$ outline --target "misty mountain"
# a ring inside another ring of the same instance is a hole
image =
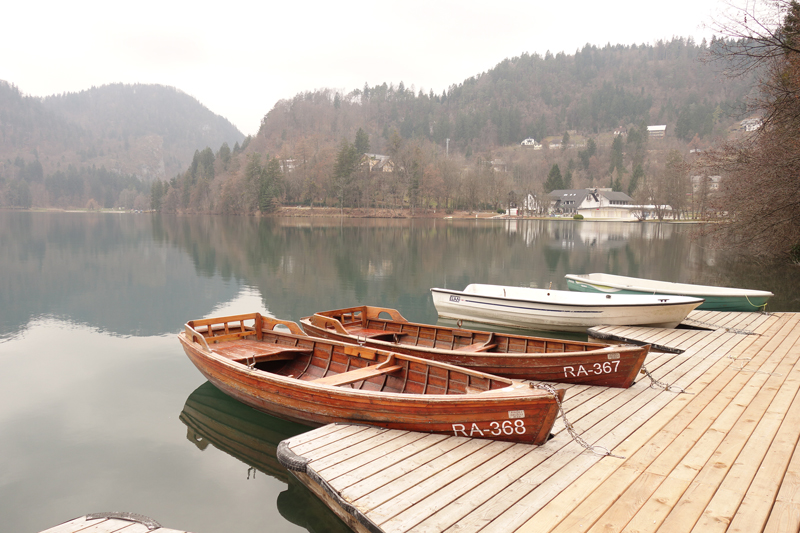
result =
[[[213,113],[194,98],[174,88],[157,85],[133,85],[115,84],[42,98],[26,96],[14,85],[0,81],[0,187],[5,190],[6,198],[0,205],[16,205],[8,199],[10,186],[19,198],[20,187],[26,188],[22,196],[35,197],[34,205],[82,206],[90,197],[103,207],[113,207],[121,191],[128,187],[146,190],[154,179],[167,180],[187,169],[195,152],[210,146],[216,150],[224,143],[243,143],[244,135],[226,119]],[[108,182],[117,182],[107,187]]]
[[[414,205],[459,207],[496,206],[512,191],[527,194],[541,189],[554,165],[559,165],[567,181],[576,187],[611,185],[633,191],[638,181],[662,172],[668,151],[697,152],[737,133],[757,77],[726,78],[708,57],[718,43],[675,38],[650,45],[587,45],[573,54],[526,54],[502,60],[494,68],[452,85],[440,94],[392,83],[356,88],[349,92],[327,89],[304,92],[276,103],[263,119],[257,136],[246,139],[228,122],[177,89],[151,85],[113,85],[41,99],[23,96],[16,87],[0,82],[0,205],[10,206],[153,207],[172,212],[254,213],[271,211],[279,204],[400,208]],[[394,163],[355,170],[353,154],[359,130],[368,153],[389,155]],[[666,125],[666,137],[656,142],[646,142],[648,125]],[[546,149],[538,151],[519,146],[525,138],[533,138]]]

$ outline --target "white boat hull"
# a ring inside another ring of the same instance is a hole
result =
[[[431,290],[435,307],[439,316],[444,318],[539,330],[570,331],[582,332],[591,327],[606,325],[623,325],[674,328],[694,309],[702,303],[703,299],[676,296],[620,295],[580,293],[564,291],[493,285],[471,284],[463,291],[433,288]]]
[[[749,312],[763,310],[774,293],[767,291],[669,282],[598,273],[592,273],[583,275],[567,274],[566,277],[569,290],[583,292],[596,292],[618,294],[648,294],[679,295],[702,298],[706,301],[697,308],[700,310]]]

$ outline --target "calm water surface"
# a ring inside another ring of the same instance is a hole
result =
[[[277,443],[307,429],[260,414],[217,392],[188,361],[175,336],[187,320],[222,314],[257,311],[296,321],[312,312],[365,303],[397,308],[411,321],[437,322],[429,287],[461,288],[472,282],[565,288],[564,273],[604,272],[674,281],[764,289],[775,292],[769,311],[800,311],[798,267],[754,265],[707,248],[689,238],[696,227],[683,225],[548,221],[297,219],[264,220],[214,217],[152,217],[148,215],[0,212],[0,514],[3,531],[36,532],[90,512],[127,511],[148,515],[168,527],[199,533],[244,532],[349,531],[332,513],[280,466],[274,456]]]

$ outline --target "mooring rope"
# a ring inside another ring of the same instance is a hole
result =
[[[749,300],[749,296],[745,294],[746,295],[744,295],[749,305],[750,305],[755,308],[759,309],[759,308],[763,311],[761,312],[766,312],[766,308],[767,304],[766,302],[762,305],[759,306],[754,304]]]
[[[614,457],[621,459],[625,459],[625,457],[613,454],[609,449],[599,445],[590,445],[579,435],[567,418],[561,401],[558,394],[554,388],[547,384],[538,382],[528,381],[526,382],[533,388],[545,390],[554,396],[558,407],[559,413],[565,425],[567,431],[574,441],[587,450],[597,455]]]

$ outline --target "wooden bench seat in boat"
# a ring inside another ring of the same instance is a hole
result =
[[[346,372],[312,380],[313,384],[321,384],[339,386],[365,380],[373,377],[394,372],[405,368],[401,365],[394,365],[388,366],[374,365],[351,370]]]
[[[309,348],[304,348],[287,345],[266,343],[249,339],[240,339],[236,341],[231,341],[222,346],[212,345],[214,352],[236,362],[247,364],[256,363],[268,360],[290,360],[301,354],[309,354],[313,351]]]
[[[456,351],[467,352],[485,352],[497,347],[497,344],[493,344],[494,338],[494,333],[491,333],[488,338],[484,341],[471,344],[455,348]],[[458,335],[458,332],[454,331],[454,335]]]
[[[497,347],[497,344],[488,344],[484,342],[476,343],[460,347],[455,349],[455,351],[466,352],[485,352]]]
[[[378,340],[393,341],[396,333],[383,330],[366,328],[363,328],[359,326],[347,326],[346,329],[349,334],[357,337],[361,337]]]

